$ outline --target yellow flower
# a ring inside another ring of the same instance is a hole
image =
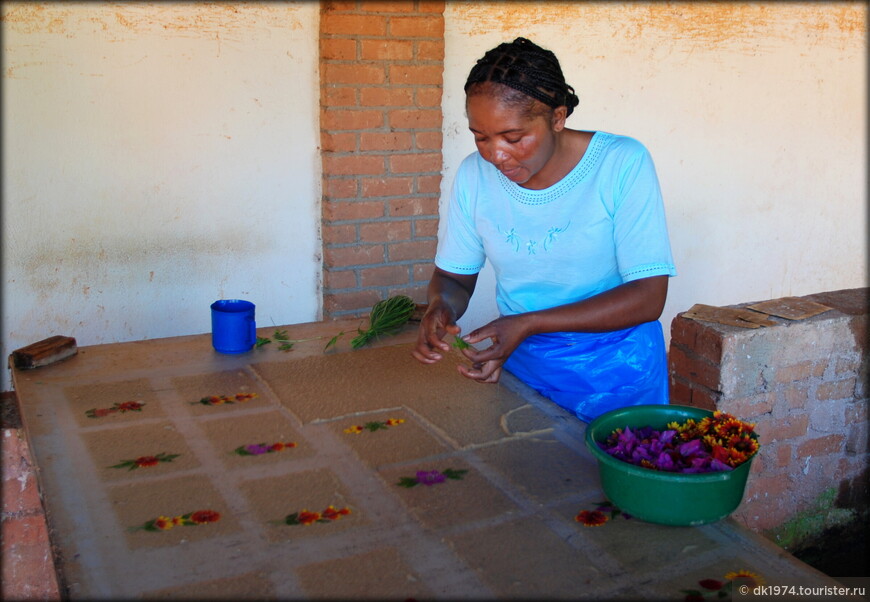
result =
[[[363,429],[363,427],[358,425],[354,425],[344,430],[345,433],[352,434],[358,434],[362,433]]]

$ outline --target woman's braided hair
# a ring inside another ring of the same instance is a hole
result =
[[[558,60],[553,52],[545,49],[522,37],[518,37],[513,42],[503,43],[487,52],[475,65],[471,70],[464,88],[467,96],[486,92],[484,84],[489,83],[501,84],[519,92],[552,108],[567,106],[567,115],[571,114],[579,102],[573,88],[566,83]],[[504,98],[509,102],[521,102],[529,100],[515,95],[514,99]]]

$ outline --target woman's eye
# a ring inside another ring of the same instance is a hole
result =
[[[518,138],[514,139],[507,138],[505,139],[508,143],[513,144],[517,144],[521,139],[522,138]]]

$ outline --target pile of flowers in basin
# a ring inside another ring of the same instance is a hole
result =
[[[605,452],[618,459],[638,466],[667,472],[694,473],[729,471],[745,462],[757,452],[759,445],[754,433],[754,424],[742,421],[727,413],[716,411],[713,415],[697,421],[691,418],[682,423],[674,422],[668,423],[665,429],[660,431],[648,426],[634,429],[628,427],[616,429],[599,445]]]

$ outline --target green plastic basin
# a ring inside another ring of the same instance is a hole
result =
[[[640,405],[613,410],[598,417],[588,424],[585,437],[585,443],[598,462],[601,483],[605,495],[615,506],[637,518],[652,523],[677,526],[696,526],[721,520],[736,510],[742,500],[753,457],[731,471],[694,474],[664,472],[633,465],[610,456],[599,447],[597,442],[603,442],[615,429],[627,427],[636,428],[649,426],[661,431],[671,421],[681,422],[691,418],[698,420],[714,415],[711,411],[687,406],[673,405]]]

